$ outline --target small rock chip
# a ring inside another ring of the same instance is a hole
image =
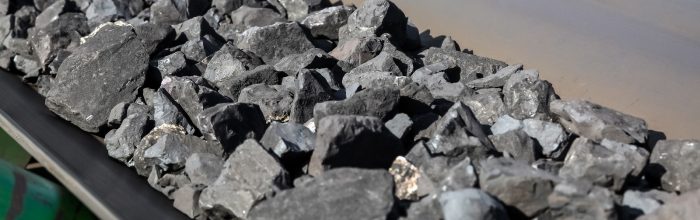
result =
[[[275,70],[287,73],[287,75],[296,76],[298,72],[304,69],[310,69],[331,68],[336,65],[337,60],[322,50],[317,48],[315,48],[310,50],[303,53],[290,55],[283,58],[278,62],[274,66]]]
[[[299,21],[305,18],[311,11],[316,10],[322,7],[323,1],[317,0],[278,0],[280,4],[284,7],[285,11],[286,11],[288,20],[293,21]]]
[[[284,73],[276,71],[272,66],[268,65],[261,65],[250,70],[240,73],[236,73],[232,74],[233,76],[222,79],[219,84],[220,90],[225,95],[235,100],[240,98],[240,92],[245,88],[252,85],[256,84],[277,85],[281,83]]]
[[[194,218],[198,216],[201,212],[198,201],[201,193],[201,189],[199,189],[190,185],[185,185],[184,187],[180,187],[172,193],[173,201],[174,199],[173,205],[175,208],[182,212],[190,218]]]
[[[186,69],[187,65],[187,61],[184,53],[178,51],[154,61],[151,65],[153,66],[155,71],[158,76],[158,79],[162,79],[168,76],[180,76],[185,75],[181,72]]]
[[[186,159],[185,168],[184,172],[186,173],[192,184],[197,184],[207,186],[211,185],[217,178],[221,172],[224,162],[222,158],[218,155],[213,154],[209,153],[194,153]]]
[[[158,126],[166,124],[172,124],[177,125],[185,129],[187,134],[192,134],[196,133],[196,127],[190,123],[190,119],[186,115],[175,102],[168,92],[162,89],[160,89],[154,94],[152,102],[153,110],[153,114],[155,122],[155,126]],[[115,110],[117,107],[115,105]]]
[[[217,143],[206,141],[194,136],[176,133],[166,133],[159,138],[152,146],[145,146],[142,148],[138,148],[134,154],[135,167],[140,174],[144,175],[148,174],[148,168],[152,166],[157,166],[164,171],[172,171],[184,168],[187,160],[193,153],[208,153],[218,155],[223,155],[223,148]]]
[[[312,36],[316,38],[323,37],[333,40],[339,40],[338,31],[342,26],[346,25],[348,21],[348,17],[355,11],[355,7],[343,6],[334,6],[318,11],[312,13],[305,17],[300,23],[307,28],[310,32]]]
[[[279,86],[271,86],[263,84],[255,84],[242,89],[238,98],[238,102],[243,103],[251,103],[259,106],[267,122],[268,121],[278,121],[285,122],[289,121],[291,108],[290,107],[293,101],[293,93]]]
[[[662,187],[664,190],[684,193],[690,191],[700,188],[700,178],[697,178],[698,173],[700,173],[700,166],[697,162],[700,157],[700,141],[694,140],[663,140],[658,142],[654,148],[651,156],[649,168],[655,177],[660,178]]]
[[[399,92],[397,89],[389,88],[384,88],[382,89],[369,89],[363,90],[343,101],[330,101],[317,104],[313,109],[313,117],[317,122],[326,117],[332,115],[356,115],[371,116],[379,118],[388,122],[390,114],[397,107],[399,100]]]
[[[413,124],[413,122],[409,116],[405,114],[401,113],[402,114],[398,114],[393,118],[385,123],[385,125],[391,132],[393,134],[398,138],[404,140],[407,136],[411,127]]]
[[[623,143],[645,143],[648,132],[646,122],[639,118],[621,113],[616,111],[587,101],[579,100],[567,101],[557,100],[550,103],[550,108],[551,112],[559,116],[559,121],[568,131],[593,140],[598,142],[607,139]]]
[[[266,125],[264,117],[258,106],[253,104],[241,103],[229,104],[220,104],[205,110],[198,116],[198,120],[202,126],[201,132],[214,135],[224,148],[226,152],[232,152],[236,147],[247,139],[251,139],[260,140],[266,129]]]
[[[341,168],[328,171],[303,186],[284,191],[272,198],[266,200],[255,206],[250,215],[250,220],[291,220],[314,219],[323,219],[331,217],[340,220],[353,220],[357,219],[378,220],[386,220],[394,205],[393,190],[393,183],[391,175],[383,170],[370,170],[350,168]]]
[[[471,158],[477,162],[487,157],[492,152],[497,150],[492,143],[475,117],[471,109],[460,102],[453,105],[441,119],[435,122],[436,126],[431,139],[426,143],[431,154],[437,154],[452,157],[458,157],[463,158],[467,156]]]
[[[382,38],[374,37],[363,37],[359,38],[353,38],[339,43],[339,45],[328,54],[339,60],[338,65],[346,72],[348,72],[361,64],[366,62],[372,59],[382,51],[384,47],[384,41]]]
[[[498,151],[503,153],[509,157],[518,160],[524,161],[530,163],[534,162],[537,158],[537,149],[534,141],[524,131],[520,130],[513,130],[505,133],[488,136]]]
[[[432,192],[434,188],[432,181],[415,166],[403,157],[399,156],[394,161],[389,169],[389,173],[393,176],[395,185],[394,193],[399,199],[416,201]]]
[[[376,168],[380,168],[384,169],[389,168],[396,156],[399,155],[403,147],[400,141],[389,132],[384,126],[381,120],[375,117],[359,116],[329,116],[319,120],[315,145],[316,149],[313,152],[309,166],[309,174],[316,176],[320,175],[326,170],[341,167]]]
[[[497,220],[508,219],[508,214],[502,204],[485,192],[474,188],[467,188],[456,191],[445,192],[441,193],[438,200],[442,208],[443,217],[446,220],[481,219],[486,220]]]
[[[261,57],[265,63],[275,63],[286,56],[293,54],[302,53],[314,48],[313,44],[309,41],[299,24],[295,23],[279,23],[262,27],[252,27],[237,36],[236,46],[241,49],[250,51]]]

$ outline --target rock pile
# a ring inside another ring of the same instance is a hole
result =
[[[587,101],[559,99],[550,83],[540,78],[537,71],[472,54],[447,37],[441,42],[419,33],[401,10],[388,0],[366,0],[360,7],[344,6],[321,0],[82,0],[21,1],[0,1],[0,68],[19,74],[43,95],[50,110],[84,130],[104,137],[108,154],[138,172],[154,188],[173,200],[175,207],[193,219],[560,219],[691,219],[697,216],[700,187],[700,140],[653,140],[644,120]]]

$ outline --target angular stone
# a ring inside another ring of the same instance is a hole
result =
[[[401,113],[402,114],[398,114],[393,118],[385,123],[385,125],[391,132],[393,134],[398,138],[404,140],[407,136],[411,127],[413,124],[413,122],[409,116],[405,114]]]
[[[232,102],[230,99],[218,93],[211,88],[204,79],[197,77],[166,77],[161,84],[161,88],[167,92],[175,103],[184,111],[192,124],[198,128],[201,132],[203,125],[197,120],[197,116],[201,114],[206,108],[209,108],[221,103],[228,103]]]
[[[59,18],[59,15],[63,13],[66,8],[66,0],[57,0],[44,9],[38,14],[36,18],[34,27],[37,28],[43,28],[53,21]]]
[[[212,2],[212,6],[217,9],[223,14],[226,14],[243,7],[249,7],[247,6],[259,8],[265,6],[266,1],[262,0],[213,0]]]
[[[438,200],[438,194],[432,194],[423,198],[419,201],[411,204],[407,212],[405,220],[443,220],[444,218],[442,214],[442,208]]]
[[[133,114],[126,117],[119,128],[107,134],[104,140],[107,150],[109,156],[127,164],[132,157],[137,146],[140,142],[142,137],[148,133],[153,126],[153,122],[150,120],[148,115],[142,114]]]
[[[400,94],[399,109],[404,112],[410,115],[425,113],[429,112],[431,103],[435,100],[431,93],[426,87],[414,82],[415,83],[409,83],[400,88]]]
[[[330,101],[317,104],[313,109],[313,117],[317,122],[326,117],[332,115],[354,115],[371,116],[379,118],[385,121],[389,120],[390,113],[394,111],[399,101],[399,91],[391,88],[385,88],[383,89],[369,89],[363,90],[343,101]]]
[[[221,89],[226,90],[227,84],[224,82],[232,80],[232,78],[243,75],[245,71],[251,70],[263,64],[262,60],[258,57],[251,53],[247,53],[236,48],[230,44],[226,44],[215,53],[207,66],[206,70],[203,75],[203,77]]]
[[[47,24],[42,28],[37,28],[35,32],[30,36],[29,41],[33,51],[42,67],[49,64],[59,53],[63,49],[77,47],[80,43],[81,36],[87,35],[89,31],[87,20],[83,14],[77,13],[67,13],[61,15]],[[111,42],[112,41],[107,41],[104,43]]]
[[[394,206],[393,192],[393,182],[390,174],[383,170],[371,170],[348,168],[341,168],[328,171],[304,186],[284,191],[272,198],[264,201],[254,207],[249,216],[253,220],[262,220],[322,219],[330,217],[340,220],[360,219],[375,220],[385,220]]]
[[[153,114],[155,122],[155,126],[158,126],[166,124],[170,124],[177,125],[181,127],[185,130],[187,134],[196,134],[197,129],[186,115],[175,102],[170,94],[166,91],[160,88],[155,94],[153,98],[153,104],[152,104],[154,113]]]
[[[130,167],[134,167],[135,160],[137,155],[143,155],[145,149],[152,146],[154,144],[163,136],[167,134],[186,134],[183,128],[179,126],[170,124],[165,124],[156,127],[150,131],[147,135],[143,137],[137,146],[135,151],[134,156],[127,165]],[[140,175],[153,175],[152,171],[163,171],[160,168],[153,170],[149,167],[143,167],[142,173],[139,173]],[[150,176],[149,177],[149,182],[151,182]],[[157,177],[160,178],[160,173]],[[139,169],[136,170],[139,171]]]
[[[476,80],[480,75],[484,77],[495,73],[499,70],[507,66],[504,62],[483,57],[481,57],[458,51],[441,49],[442,48],[430,48],[420,53],[420,55],[424,65],[429,65],[442,62],[447,62],[448,66],[457,66],[460,70],[458,81],[466,84],[471,81]]]
[[[549,205],[549,210],[537,218],[548,219],[574,219],[597,220],[602,220],[606,219],[610,220],[617,219],[617,215],[613,198],[613,193],[604,188],[581,182],[563,182],[556,185],[552,193],[548,196],[547,200]]]
[[[510,131],[522,129],[524,125],[523,125],[522,121],[515,119],[508,115],[504,115],[500,117],[499,117],[491,127],[490,129],[492,133],[492,134],[497,135],[506,133]]]
[[[153,167],[151,174],[149,175],[149,179],[152,178],[151,186],[162,193],[170,199],[174,199],[174,194],[178,189],[183,188],[190,186],[189,179],[185,175],[177,173],[165,173],[157,167]]]
[[[653,212],[647,215],[643,216],[638,219],[643,220],[672,220],[693,219],[697,218],[700,213],[697,207],[700,202],[700,190],[694,189],[696,190],[689,191],[676,198],[669,200],[665,204],[658,208]]]
[[[278,121],[285,122],[289,121],[291,106],[293,99],[293,94],[285,89],[278,86],[271,86],[263,84],[255,84],[242,89],[237,102],[244,103],[251,103],[259,106],[267,122],[268,121]]]
[[[103,23],[113,21],[119,18],[129,19],[136,15],[136,14],[142,10],[138,9],[134,14],[128,7],[132,4],[140,4],[140,8],[143,8],[143,1],[126,1],[104,0],[93,0],[86,10],[85,14],[88,20],[88,23],[91,28],[96,28]]]
[[[23,78],[24,80],[33,79],[34,79],[38,77],[40,73],[42,68],[39,62],[38,62],[32,58],[23,56],[24,55],[16,55],[13,60],[16,68],[23,73],[24,73]]]
[[[187,20],[188,16],[186,5],[181,5],[175,4],[181,2],[186,2],[188,1],[168,0],[157,0],[150,6],[151,18],[151,22],[158,24],[173,25]]]
[[[37,91],[41,96],[46,97],[47,94],[50,89],[53,82],[53,77],[48,75],[40,75],[37,79],[35,86],[37,87]]]
[[[570,132],[597,141],[601,141],[607,139],[623,143],[645,143],[648,132],[646,122],[642,119],[619,112],[587,101],[579,100],[565,101],[557,100],[551,102],[550,107],[551,112],[557,115],[561,124]]]
[[[467,156],[477,161],[484,159],[492,152],[496,150],[492,143],[488,138],[470,108],[459,102],[454,104],[442,118],[436,122],[436,128],[432,135],[432,139],[426,143],[431,154],[437,154],[452,157],[462,157]]]
[[[439,199],[442,209],[443,216],[445,220],[475,219],[492,220],[508,219],[508,215],[503,205],[483,191],[473,188],[462,189],[462,190],[446,192],[441,193]]]
[[[176,25],[172,26],[175,32],[176,39],[182,39],[183,37],[187,40],[193,40],[203,38],[208,35],[213,37],[217,40],[221,40],[214,29],[209,24],[202,16],[196,16],[181,23]]]
[[[641,176],[649,160],[650,154],[647,150],[641,147],[634,145],[621,143],[605,139],[599,144],[608,149],[624,155],[627,158],[628,162],[632,164],[633,168],[631,175],[636,178]]]
[[[507,80],[518,71],[522,70],[523,66],[522,64],[515,64],[503,68],[499,70],[494,74],[486,76],[482,78],[471,81],[467,83],[467,86],[474,89],[497,88],[505,86]]]
[[[621,217],[631,219],[635,219],[645,214],[649,214],[653,212],[657,209],[664,204],[677,197],[675,194],[657,190],[651,190],[646,192],[633,190],[626,190],[623,196],[622,205],[622,210]]]
[[[389,53],[383,52],[378,55],[372,59],[356,67],[346,74],[344,78],[349,77],[360,74],[370,72],[390,72],[393,74],[391,75],[400,76],[408,74],[399,67]],[[348,85],[345,82],[344,85]]]
[[[284,123],[272,122],[265,132],[260,142],[265,149],[275,154],[281,161],[281,162],[288,171],[292,173],[302,173],[303,167],[307,165],[312,153],[314,149],[315,134],[302,124],[292,123]]]
[[[187,68],[187,61],[183,52],[178,51],[176,52],[161,58],[155,61],[150,64],[155,68],[151,68],[156,71],[155,72],[159,78],[157,79],[162,79],[168,76],[181,76],[185,75],[183,71]]]
[[[442,43],[441,44],[440,48],[447,50],[450,50],[461,51],[461,50],[458,44],[455,40],[453,40],[451,36],[446,36]]]
[[[259,140],[265,132],[266,126],[264,116],[257,105],[244,103],[237,103],[233,104],[220,104],[205,110],[198,116],[198,120],[202,126],[201,133],[212,134],[222,145],[226,152],[232,152],[236,147],[247,139],[252,139]]]
[[[494,124],[499,117],[506,114],[505,106],[501,98],[500,94],[496,93],[488,93],[486,94],[476,94],[471,96],[467,96],[462,99],[463,103],[473,109],[476,117],[481,124],[490,125]]]
[[[320,103],[334,99],[333,91],[321,75],[313,71],[305,70],[299,72],[295,84],[295,95],[291,106],[290,119],[291,122],[301,123],[305,122],[314,117],[314,106],[318,103]]]
[[[304,69],[310,69],[331,68],[336,65],[337,60],[322,50],[317,48],[315,48],[299,54],[293,54],[285,57],[280,60],[274,66],[275,70],[287,73],[287,75],[296,76],[298,72]]]
[[[12,26],[13,32],[12,30],[11,36],[17,38],[26,38],[29,30],[34,25],[36,16],[39,15],[35,7],[30,5],[18,5],[15,7],[20,7],[13,13],[13,19],[14,21]]]
[[[403,45],[405,40],[406,32],[407,18],[403,12],[395,5],[391,2],[386,0],[370,0],[362,2],[364,3],[349,16],[346,27],[341,28],[340,40],[343,41],[347,39],[358,37],[379,36],[386,33],[390,34],[392,43],[393,41],[395,45]]]
[[[180,188],[173,192],[172,196],[174,200],[173,206],[177,209],[182,212],[190,218],[194,218],[198,216],[201,212],[198,202],[201,193],[201,189],[199,189],[190,185],[185,186]]]
[[[530,167],[524,162],[503,158],[490,158],[482,163],[479,179],[481,188],[485,191],[497,198],[505,204],[518,210],[528,217],[532,217],[536,216],[548,208],[547,198],[553,190],[555,185],[559,181],[559,178],[548,173]]]
[[[362,88],[373,88],[377,89],[388,88],[401,88],[411,82],[410,78],[403,76],[397,76],[391,72],[384,72],[371,71],[367,72],[363,72],[351,74],[346,74],[342,79],[342,83],[345,88],[351,88],[356,85]]]
[[[469,187],[474,187],[477,181],[477,177],[476,172],[471,160],[467,157],[451,157],[439,155],[431,155],[424,143],[421,141],[414,146],[406,156],[407,159],[420,169],[422,173],[426,175],[432,182],[436,191],[442,191],[457,190]]]
[[[314,48],[313,44],[307,38],[301,27],[298,23],[279,23],[262,27],[252,27],[239,35],[235,45],[241,49],[250,51],[261,57],[265,63],[275,63],[286,56],[293,54],[301,53]]]
[[[165,47],[174,36],[174,29],[169,25],[150,23],[145,23],[134,26],[136,33],[144,44],[149,55],[155,52],[160,48]]]
[[[203,191],[200,197],[199,203],[206,212],[212,213],[216,216],[223,217],[245,219],[255,204],[281,190],[287,188],[290,180],[287,173],[277,160],[254,140],[247,140],[240,145],[236,149],[229,157],[224,164],[223,170],[214,183]]]
[[[252,27],[262,27],[274,24],[280,22],[286,22],[283,16],[269,8],[252,7],[246,6],[241,6],[240,8],[230,13],[231,23],[222,23],[217,30],[218,33],[225,38],[231,40],[235,40],[237,35]]]
[[[363,37],[361,38],[353,38],[339,43],[337,47],[330,52],[329,54],[339,60],[338,64],[346,73],[363,63],[374,58],[376,56],[384,49],[384,40],[377,37]]]
[[[269,65],[261,65],[249,70],[224,79],[220,83],[220,91],[225,95],[234,99],[238,99],[240,95],[241,90],[249,86],[256,84],[276,85],[281,83],[284,75],[282,72],[275,71],[273,67]]]
[[[638,165],[632,162],[624,152],[624,147],[637,148],[631,145],[627,146],[621,146],[609,145],[605,146],[597,144],[586,138],[580,137],[573,142],[565,160],[564,165],[560,171],[560,176],[565,178],[574,180],[583,179],[604,187],[608,187],[612,190],[616,191],[621,189],[632,174]]]
[[[176,133],[165,133],[155,143],[150,146],[144,145],[139,144],[134,154],[134,158],[135,166],[140,175],[144,175],[148,174],[148,169],[152,166],[157,166],[164,171],[171,171],[183,169],[187,160],[193,153],[208,153],[218,155],[223,155],[223,148],[217,143],[206,141],[194,136]]]
[[[182,45],[181,50],[187,59],[196,62],[206,62],[205,59],[212,55],[219,50],[221,45],[218,45],[218,42],[213,42],[205,38],[198,38],[196,39],[189,40]]]
[[[531,137],[537,140],[539,144],[542,148],[542,155],[549,156],[559,149],[560,145],[567,139],[567,135],[564,130],[559,124],[550,122],[543,121],[535,119],[524,119],[523,122],[523,130]]]
[[[278,0],[281,5],[285,8],[287,15],[288,20],[293,21],[299,21],[305,18],[309,13],[322,7],[323,1],[317,0]]]
[[[118,22],[104,25],[89,36],[85,38],[85,42],[76,48],[72,54],[67,58],[60,67],[53,86],[49,92],[45,104],[55,113],[78,126],[82,129],[89,132],[97,132],[107,124],[109,109],[120,102],[129,102],[135,99],[139,89],[143,84],[149,56],[145,52],[144,46],[138,39],[130,26],[123,23]]]
[[[700,166],[697,162],[700,157],[700,141],[694,140],[662,140],[656,143],[651,156],[649,168],[653,176],[660,179],[662,188],[668,191],[685,193],[700,188],[700,179],[697,177],[700,172]]]
[[[454,65],[451,65],[446,62],[436,63],[425,66],[417,70],[411,75],[411,79],[421,85],[426,86],[434,97],[441,98],[452,101],[457,101],[462,99],[462,97],[469,96],[472,92],[463,83],[447,81],[449,77],[455,74],[447,73],[454,71]]]
[[[435,187],[433,183],[420,169],[409,162],[406,158],[399,156],[394,161],[389,169],[389,173],[393,176],[395,185],[394,194],[401,200],[409,200],[416,201],[434,191]]]
[[[517,73],[510,77],[506,82],[503,89],[504,101],[506,108],[510,115],[517,119],[534,118],[544,120],[549,118],[549,103],[557,98],[552,86],[549,82],[538,79],[539,73],[535,70],[525,70]]]
[[[379,118],[363,116],[329,116],[319,120],[314,151],[309,166],[309,174],[316,176],[320,175],[326,170],[341,167],[374,168],[389,168],[396,156],[399,155],[403,147],[400,141],[395,137],[384,127],[382,122]]]
[[[305,17],[300,23],[308,29],[313,37],[317,38],[322,37],[333,40],[337,40],[339,38],[338,34],[338,30],[343,26],[347,24],[348,18],[355,10],[355,7],[343,6],[334,6],[318,11],[312,13]]]
[[[531,139],[524,131],[520,130],[513,130],[505,133],[489,136],[496,149],[511,158],[518,160],[524,161],[530,163],[534,162],[537,158],[536,159],[537,152],[534,140]]]
[[[186,158],[185,168],[184,172],[186,173],[192,184],[197,184],[201,185],[208,186],[214,182],[218,177],[222,170],[224,161],[221,156],[209,153],[195,153]]]

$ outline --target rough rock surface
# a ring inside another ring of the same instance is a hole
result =
[[[302,53],[315,47],[313,45],[308,39],[298,23],[278,23],[272,25],[261,27],[253,27],[248,29],[239,35],[236,42],[236,46],[241,49],[250,51],[258,55],[267,63],[274,63],[286,56],[293,54]]]
[[[313,109],[314,119],[318,121],[330,115],[360,115],[377,117],[383,120],[389,120],[388,116],[395,108],[398,104],[399,100],[399,91],[391,88],[385,88],[383,89],[369,89],[361,91],[346,100],[340,101],[330,101],[317,104]]]
[[[672,140],[666,141],[662,140],[657,143],[651,155],[649,168],[654,176],[660,177],[661,185],[664,190],[670,191],[681,192],[681,193],[691,191],[700,188],[700,179],[696,178],[700,171],[700,167],[696,161],[700,154],[700,141],[692,140]]]
[[[265,132],[266,126],[264,117],[258,106],[253,104],[241,103],[229,104],[220,104],[205,110],[198,116],[198,120],[202,126],[202,133],[212,134],[221,144],[227,152],[233,151],[236,147],[247,139],[252,139],[259,140]]]
[[[648,132],[646,122],[643,120],[587,101],[579,100],[567,101],[555,100],[550,105],[551,112],[558,115],[560,123],[569,131],[578,135],[597,141],[602,141],[602,139],[607,139],[623,143],[645,143]]]
[[[475,219],[494,220],[499,219],[508,219],[506,210],[499,202],[486,193],[480,190],[471,188],[461,190],[441,193],[439,199],[442,209],[444,220]]]
[[[617,219],[617,214],[615,208],[615,203],[612,197],[613,193],[604,188],[594,186],[590,184],[579,182],[563,182],[556,185],[552,193],[548,196],[547,200],[549,205],[549,210],[540,217],[544,219],[579,219],[594,220],[609,219],[607,220]]]
[[[663,219],[668,220],[695,219],[700,213],[698,209],[697,210],[697,205],[700,204],[700,190],[693,190],[683,194],[677,198],[671,199],[664,204],[653,212],[647,215],[643,216],[638,219],[643,220],[653,220],[657,219],[659,220]]]

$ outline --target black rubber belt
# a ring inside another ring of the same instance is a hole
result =
[[[87,133],[60,118],[48,110],[44,104],[44,99],[32,89],[26,85],[16,76],[0,70],[0,126],[9,134],[46,168],[101,219],[186,219],[185,215],[176,210],[172,205],[172,201],[149,186],[145,178],[138,176],[136,172],[109,157],[103,144]]]

